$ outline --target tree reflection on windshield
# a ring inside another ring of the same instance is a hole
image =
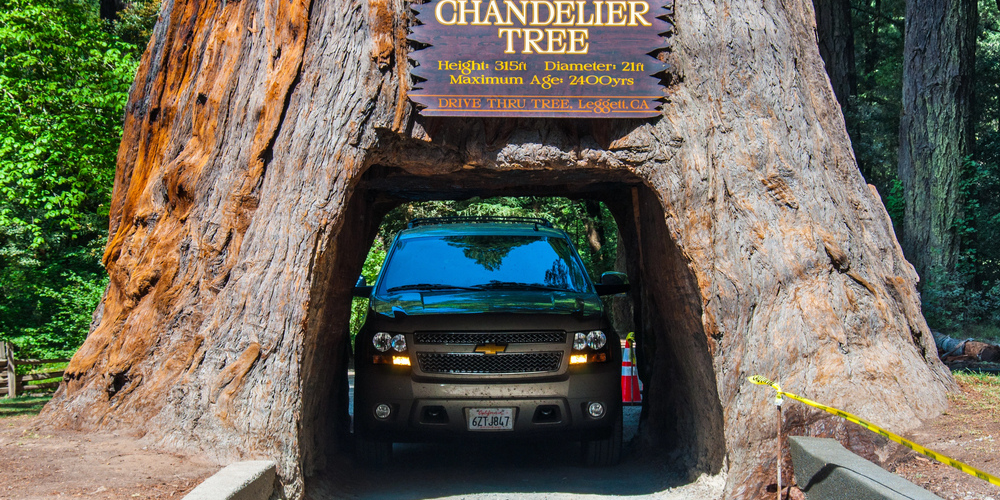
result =
[[[518,236],[474,235],[466,236],[450,236],[441,238],[449,245],[462,249],[465,256],[483,267],[488,271],[497,271],[500,267],[504,258],[516,247],[523,246],[539,240],[539,238]]]

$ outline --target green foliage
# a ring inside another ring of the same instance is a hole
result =
[[[68,358],[72,356],[76,349],[85,339],[90,327],[91,314],[96,308],[108,282],[107,277],[95,274],[84,278],[70,271],[62,274],[62,280],[50,280],[36,285],[30,290],[35,293],[34,316],[12,335],[8,339],[20,348],[19,357]]]
[[[1000,214],[997,210],[996,200],[992,199],[990,193],[998,193],[999,185],[996,166],[990,168],[981,163],[968,159],[965,163],[960,188],[966,201],[962,212],[955,225],[955,231],[961,240],[962,250],[959,263],[954,270],[936,270],[926,277],[921,296],[924,315],[932,329],[947,331],[960,331],[976,324],[1000,322],[1000,272],[998,268],[996,243],[1000,226]]]
[[[980,34],[978,38],[974,112],[975,147],[972,161],[967,163],[962,188],[967,201],[962,231],[963,247],[974,254],[975,267],[972,271],[977,282],[1000,283],[1000,13],[995,2],[980,2]]]
[[[91,314],[107,281],[99,262],[107,227],[108,207],[126,99],[136,68],[135,47],[118,40],[98,17],[95,3],[82,0],[0,0],[0,270],[0,339],[9,340],[19,348],[18,357],[53,357],[70,355],[86,335]]]
[[[162,0],[135,0],[128,3],[122,11],[118,13],[118,21],[112,24],[112,32],[123,42],[132,47],[135,58],[139,58],[150,40],[154,26],[157,20]]]
[[[964,330],[966,336],[982,340],[983,341],[995,344],[1000,344],[1000,323],[981,323],[979,324],[968,325]]]
[[[958,271],[950,273],[935,273],[924,285],[921,291],[922,307],[925,318],[932,329],[947,332],[963,331],[971,325],[1000,322],[1000,284],[983,283],[977,287],[970,279],[971,274],[960,267]]]
[[[857,78],[857,94],[850,97],[848,108],[844,110],[848,129],[861,172],[869,183],[873,184],[883,196],[891,192],[894,182],[898,182],[897,170],[900,114],[902,109],[903,27],[906,0],[852,0],[852,21],[855,32],[855,55]]]
[[[387,250],[385,240],[377,237],[370,250],[363,265],[362,271],[362,275],[369,285],[373,284],[381,269],[381,266],[385,258]],[[368,301],[364,298],[353,298],[351,307],[350,330],[351,341],[352,345],[357,334],[360,330],[364,322],[366,317]]]
[[[0,109],[0,197],[6,199],[0,211],[0,225],[22,227],[30,233],[32,248],[43,246],[50,233],[71,235],[87,224],[87,215],[96,211],[108,197],[113,181],[113,167],[120,137],[124,104],[135,70],[135,62],[126,54],[130,49],[105,33],[101,22],[85,4],[70,0],[1,0],[0,5]]]
[[[902,182],[897,178],[891,180],[889,191],[884,194],[880,191],[881,196],[887,212],[893,223],[894,228],[897,233],[901,232],[902,224],[902,219],[904,215],[905,201]]]

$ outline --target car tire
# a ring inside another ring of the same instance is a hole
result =
[[[393,442],[371,439],[356,433],[354,441],[354,451],[356,462],[360,465],[366,467],[371,467],[387,465],[391,459]]]
[[[584,463],[589,466],[613,466],[618,464],[621,458],[623,418],[620,409],[610,434],[604,438],[594,440],[584,441],[582,447]]]

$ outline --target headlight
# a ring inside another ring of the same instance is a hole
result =
[[[391,345],[392,337],[387,333],[383,332],[379,332],[374,335],[372,341],[374,347],[380,352],[385,352],[389,349]]]
[[[606,335],[601,331],[598,330],[594,331],[590,331],[586,336],[586,342],[587,346],[594,350],[598,350],[602,348],[606,345],[607,340]]]
[[[582,332],[578,332],[574,334],[573,347],[574,350],[582,350],[586,347],[587,341],[587,335]]]
[[[391,348],[397,352],[401,352],[405,351],[407,347],[405,337],[403,334],[398,334],[393,336],[390,342]]]

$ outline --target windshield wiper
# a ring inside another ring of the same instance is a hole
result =
[[[439,284],[417,283],[419,284],[410,284],[397,286],[389,288],[385,291],[390,292],[413,290],[426,290],[430,291],[437,290],[477,290],[478,288],[473,287]]]
[[[479,285],[475,288],[482,289],[505,289],[509,288],[514,289],[529,289],[536,290],[559,291],[571,291],[563,287],[556,287],[538,284],[533,284],[520,282],[502,281],[491,281],[490,283]]]

